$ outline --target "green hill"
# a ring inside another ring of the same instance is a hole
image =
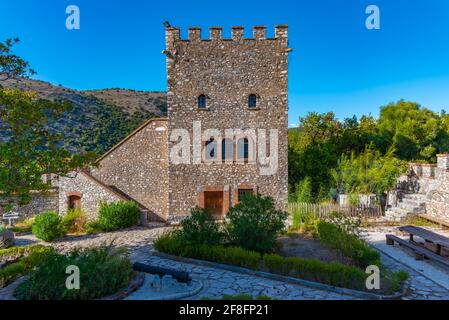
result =
[[[167,109],[166,94],[162,92],[150,92],[121,89],[112,89],[81,91],[66,88],[62,86],[56,86],[46,82],[26,79],[16,80],[12,79],[5,81],[1,81],[0,85],[6,88],[35,91],[40,97],[52,100],[67,100],[72,102],[73,108],[65,113],[61,118],[50,124],[50,128],[61,134],[63,143],[75,152],[82,150],[91,151],[102,154],[121,140],[146,120],[151,118],[165,116]],[[7,138],[6,133],[0,121],[0,140]]]

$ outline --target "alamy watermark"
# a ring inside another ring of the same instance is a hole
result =
[[[365,282],[365,285],[368,290],[379,290],[380,288],[380,270],[378,266],[374,265],[369,265],[366,269],[365,273],[369,274]]]
[[[68,14],[68,15],[65,21],[65,25],[68,30],[79,30],[80,28],[80,10],[78,6],[76,5],[70,5],[66,7],[66,9],[65,13]]]
[[[366,19],[365,21],[365,25],[368,30],[379,30],[380,28],[380,10],[378,6],[376,5],[370,5],[366,7],[365,13],[369,15]]]
[[[249,163],[258,164],[259,171],[260,175],[272,175],[276,173],[278,169],[278,158],[279,136],[278,129],[258,129],[254,128],[242,129],[225,129],[224,132],[218,129],[207,129],[202,133],[201,121],[193,121],[192,130],[192,140],[189,130],[181,128],[172,130],[169,138],[172,145],[170,149],[170,160],[172,164],[227,164],[231,163],[242,164]],[[267,143],[269,144],[269,154],[268,152]]]
[[[74,265],[70,265],[66,268],[65,273],[70,275],[66,278],[65,286],[66,285],[67,290],[79,290],[80,288],[80,271],[78,266]]]

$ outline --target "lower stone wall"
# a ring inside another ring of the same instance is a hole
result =
[[[13,206],[12,211],[20,214],[20,220],[34,216],[45,211],[59,211],[59,202],[58,189],[54,188],[56,189],[51,189],[45,192],[33,192],[31,195],[31,200],[29,204],[22,206],[18,206],[18,198],[8,198],[0,196],[0,214],[4,214],[4,206],[12,202]]]
[[[68,199],[70,195],[75,194],[79,195],[81,198],[81,209],[87,216],[88,220],[95,220],[98,216],[99,209],[101,201],[108,203],[117,201],[126,200],[111,190],[106,186],[104,186],[93,178],[86,174],[80,172],[74,177],[60,177],[59,182],[60,197],[59,198],[59,212],[64,215],[68,209]]]

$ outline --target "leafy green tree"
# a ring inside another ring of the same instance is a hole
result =
[[[7,196],[18,196],[22,205],[30,201],[30,192],[34,190],[39,191],[47,190],[50,186],[41,180],[42,174],[51,173],[63,175],[75,169],[84,167],[94,161],[94,155],[90,153],[80,154],[74,154],[69,150],[61,146],[61,136],[47,128],[49,124],[72,106],[68,102],[52,101],[39,98],[36,93],[25,91],[0,88],[0,122],[6,138],[0,141],[0,192]],[[0,68],[6,74],[6,78],[22,76],[28,76],[32,71],[27,62],[10,53],[10,47],[19,40],[12,41],[8,40],[0,46]]]
[[[385,152],[391,147],[395,148],[399,158],[406,160],[418,160],[435,161],[437,153],[441,151],[442,147],[438,142],[447,138],[447,133],[442,128],[442,122],[440,117],[437,113],[425,108],[414,102],[401,100],[396,103],[389,104],[381,108],[377,129],[378,133],[381,138],[381,150]]]
[[[27,77],[35,74],[35,71],[30,67],[29,63],[24,60],[18,56],[11,53],[11,49],[13,45],[21,41],[17,38],[12,39],[8,39],[3,43],[0,42],[0,72],[3,78],[0,78],[2,80],[6,80],[15,77]]]

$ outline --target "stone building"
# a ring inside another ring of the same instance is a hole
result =
[[[388,200],[389,208],[386,213],[386,217],[392,220],[402,220],[411,215],[418,214],[426,214],[441,220],[445,220],[449,222],[449,154],[439,154],[437,157],[437,164],[433,164],[413,163],[409,164],[409,171],[398,179],[397,187],[389,193]]]
[[[222,39],[222,28],[210,27],[210,39],[202,39],[200,28],[188,28],[188,39],[180,39],[180,28],[166,28],[166,50],[168,117],[164,119],[152,119],[148,121],[100,158],[97,167],[81,171],[59,179],[59,201],[58,210],[62,214],[69,208],[82,208],[92,219],[97,215],[100,201],[133,200],[155,220],[174,222],[188,215],[193,207],[198,206],[206,208],[219,220],[226,214],[230,206],[235,205],[243,194],[250,192],[273,196],[279,208],[285,208],[288,195],[288,160],[287,156],[288,100],[288,48],[287,25],[277,25],[273,38],[267,38],[265,26],[253,26],[253,38],[243,38],[243,27],[232,27],[232,39]]]

